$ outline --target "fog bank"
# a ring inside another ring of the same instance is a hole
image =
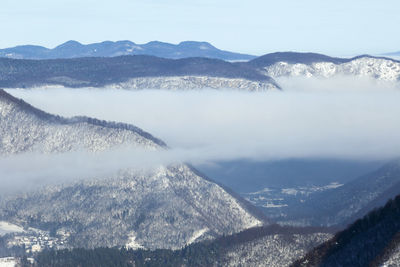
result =
[[[339,82],[330,82],[331,87],[319,81],[311,81],[292,83],[285,92],[250,93],[224,90],[220,91],[210,90],[175,92],[156,90],[133,91],[104,89],[59,89],[7,90],[12,94],[25,100],[33,105],[46,111],[64,116],[84,115],[112,121],[119,121],[133,124],[166,141],[169,146],[175,149],[197,151],[200,158],[225,159],[246,157],[257,159],[269,159],[295,157],[325,157],[382,159],[399,156],[400,140],[398,136],[400,129],[400,91],[388,87],[378,88],[357,83],[353,86],[347,81],[348,88],[336,88]],[[324,88],[316,90],[322,83]]]
[[[365,160],[386,160],[400,156],[400,139],[397,135],[400,131],[400,91],[392,85],[344,78],[334,80],[302,79],[292,79],[279,81],[285,86],[285,92],[276,92],[252,93],[228,90],[171,91],[155,90],[134,91],[109,89],[65,89],[55,88],[23,90],[11,88],[8,92],[47,112],[67,116],[84,115],[101,119],[128,123],[136,125],[167,142],[171,149],[158,153],[134,150],[129,148],[119,149],[95,155],[91,155],[85,152],[75,152],[62,155],[21,155],[0,159],[0,177],[7,177],[15,186],[16,180],[25,185],[27,181],[39,184],[47,183],[51,181],[62,182],[67,180],[111,175],[122,168],[144,168],[177,162],[189,162],[195,164],[203,164],[209,162],[244,158],[262,161],[289,158],[331,158]]]

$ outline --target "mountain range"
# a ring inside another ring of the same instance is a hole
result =
[[[17,225],[14,230],[21,226],[25,229],[2,237],[3,249],[17,249],[22,246],[32,252],[39,248],[45,248],[117,246],[152,248],[180,248],[193,242],[233,233],[264,224],[266,220],[247,202],[201,174],[191,166],[181,163],[168,165],[157,165],[147,168],[128,167],[100,177],[93,174],[86,178],[61,184],[10,196],[2,199],[0,207],[0,221],[5,225]],[[134,126],[82,117],[64,118],[41,111],[1,90],[0,95],[0,154],[3,158],[28,152],[52,155],[76,151],[87,151],[91,153],[100,153],[124,145],[136,149],[156,152],[168,149],[162,141]],[[11,177],[2,177],[2,179],[14,179]]]
[[[100,177],[94,173],[88,177],[0,198],[0,256],[35,254],[44,249],[62,249],[58,252],[45,251],[37,258],[53,266],[54,261],[71,261],[80,255],[109,254],[139,265],[169,263],[173,265],[214,266],[287,266],[294,260],[296,266],[359,266],[397,263],[399,258],[399,219],[400,161],[396,160],[382,165],[374,161],[371,165],[327,161],[311,162],[282,161],[281,165],[263,166],[240,162],[221,163],[222,169],[205,171],[212,177],[218,175],[216,182],[186,163],[160,164],[146,168],[128,167]],[[346,59],[311,53],[284,52],[270,54],[244,62],[227,62],[219,59],[199,58],[169,59],[145,55],[126,55],[114,57],[94,57],[58,59],[0,59],[0,86],[11,88],[45,86],[130,88],[134,89],[157,88],[164,89],[233,88],[251,91],[275,89],[282,89],[278,82],[281,77],[316,77],[326,79],[338,76],[367,77],[383,81],[398,82],[400,75],[400,62],[389,58],[364,56]],[[38,109],[0,89],[0,157],[7,158],[22,155],[55,155],[77,152],[97,154],[128,146],[134,150],[157,153],[170,149],[162,140],[135,126],[85,117],[64,118]],[[352,225],[333,236],[327,228],[299,228],[275,226],[255,207],[271,193],[258,172],[271,176],[270,182],[278,186],[285,186],[273,200],[281,199],[282,194],[295,196],[296,200],[285,206],[266,206],[276,210],[274,219],[283,224],[344,227]],[[317,180],[336,183],[318,185],[308,191],[300,183],[293,187],[296,177],[311,184]],[[310,173],[307,164],[319,166],[319,170]],[[223,183],[240,192],[241,197],[228,188]],[[99,247],[114,247],[115,249],[95,250]],[[261,187],[262,191],[254,192],[255,187]],[[69,250],[83,247],[87,250]]]
[[[325,79],[343,76],[374,79],[379,81],[398,82],[400,78],[400,61],[388,58],[376,57],[365,55],[352,58],[334,58],[319,54],[311,53],[279,52],[265,55],[246,62],[227,62],[219,59],[201,58],[168,59],[145,55],[109,57],[93,57],[66,59],[35,60],[0,58],[0,87],[7,88],[27,88],[49,86],[60,86],[76,88],[83,87],[101,87],[132,89],[150,89],[187,90],[206,88],[221,89],[229,88],[250,91],[263,91],[273,89],[283,89],[278,80],[283,77],[301,77],[308,78],[313,77]]]
[[[23,45],[10,48],[0,49],[0,57],[20,59],[53,59],[87,57],[112,57],[126,55],[150,55],[164,58],[177,59],[191,57],[199,57],[214,58],[229,61],[236,61],[249,60],[255,58],[255,56],[245,54],[235,53],[218,49],[209,43],[205,42],[187,41],[176,44],[154,41],[144,44],[136,44],[130,41],[119,41],[115,42],[109,41],[84,45],[76,41],[70,40],[52,49],[40,46],[30,45]]]
[[[21,60],[4,58],[0,58],[0,86],[9,88],[18,87],[52,86],[57,85],[68,87],[110,87],[130,89],[162,88],[175,90],[179,89],[212,88],[234,88],[252,91],[275,89],[280,88],[272,78],[259,73],[256,69],[243,65],[236,64],[216,59],[202,58],[168,59],[143,55],[141,56],[123,56],[108,58],[93,57],[89,58],[62,59],[48,60]]]
[[[274,78],[285,77],[306,77],[329,78],[337,76],[342,76],[365,77],[379,80],[396,82],[400,80],[400,61],[389,58],[381,57],[377,57],[366,55],[362,55],[351,58],[340,58],[330,57],[325,55],[313,53],[278,52],[259,57],[248,62],[247,64],[256,68],[266,75]]]

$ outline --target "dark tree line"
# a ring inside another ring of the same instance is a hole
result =
[[[158,249],[156,250],[137,250],[113,248],[104,248],[86,249],[78,248],[70,250],[49,250],[39,253],[35,258],[36,262],[33,266],[41,266],[45,267],[49,266],[63,266],[67,267],[71,266],[119,266],[123,267],[128,266],[207,266],[218,265],[224,258],[226,251],[237,245],[252,241],[259,238],[269,235],[280,234],[291,238],[293,234],[306,234],[318,232],[328,232],[332,229],[306,227],[308,228],[284,227],[277,225],[269,225],[271,226],[258,227],[246,230],[239,233],[227,236],[222,236],[214,240],[209,240],[189,245],[179,250]],[[25,261],[23,266],[32,266],[29,262]]]

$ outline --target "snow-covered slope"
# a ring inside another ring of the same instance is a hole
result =
[[[162,166],[149,170],[124,169],[104,180],[93,178],[74,184],[47,188],[40,191],[12,197],[5,201],[0,210],[0,217],[2,221],[26,227],[34,227],[45,231],[61,243],[53,242],[53,247],[62,246],[85,246],[90,247],[131,245],[134,240],[136,246],[151,248],[179,248],[191,242],[224,234],[234,233],[261,224],[261,219],[248,209],[248,203],[232,195],[215,183],[205,178],[194,169],[184,164],[178,163],[172,166]],[[0,154],[4,156],[31,151],[43,153],[64,152],[82,149],[95,152],[105,150],[123,144],[152,150],[166,149],[163,142],[134,126],[107,122],[86,118],[75,118],[67,119],[45,113],[16,98],[0,90]],[[7,242],[15,244],[19,240],[18,236],[30,233],[21,233],[11,237]]]
[[[260,69],[265,74],[274,78],[285,76],[294,77],[298,76],[309,77],[319,77],[328,78],[340,75],[347,75],[359,77],[367,77],[385,81],[398,81],[400,78],[400,62],[389,58],[384,58],[368,56],[359,56],[351,59],[331,58],[323,55],[308,53],[294,53],[288,52],[286,53],[277,53],[263,56],[254,60],[250,64]]]
[[[275,83],[260,81],[256,81],[240,78],[229,78],[205,76],[173,76],[169,77],[149,77],[135,78],[125,82],[107,85],[108,88],[127,89],[131,90],[140,89],[156,89],[179,90],[188,90],[209,88],[214,89],[234,89],[246,91],[263,91],[280,89]]]
[[[388,259],[386,259],[382,265],[382,267],[396,267],[400,266],[400,245],[398,245],[392,252]]]
[[[399,267],[400,265],[400,244],[396,246],[391,253],[391,254],[384,262],[381,266],[384,267]]]
[[[257,267],[261,266],[270,267],[280,267],[289,266],[294,261],[304,256],[312,248],[328,240],[332,235],[328,233],[312,233],[295,234],[289,235],[277,234],[269,235],[235,246],[227,251],[223,266],[252,266]]]
[[[102,121],[84,117],[76,117],[69,119],[63,118],[46,113],[31,106],[21,100],[15,98],[4,91],[0,89],[0,155],[5,155],[31,151],[48,153],[55,152],[64,152],[81,149],[85,149],[91,151],[100,151],[115,146],[125,144],[151,149],[157,149],[166,145],[163,142],[153,137],[149,134],[136,127],[129,125]]]
[[[272,77],[291,76],[320,77],[329,78],[338,75],[350,75],[373,78],[385,81],[398,81],[400,76],[400,63],[389,59],[374,58],[368,57],[362,57],[346,63],[338,64],[327,62],[319,62],[308,65],[304,64],[292,64],[284,62],[279,62],[271,66],[265,68],[266,74]]]
[[[71,246],[85,247],[118,246],[129,244],[133,238],[137,246],[148,248],[179,248],[186,244],[223,234],[237,232],[261,224],[260,220],[250,214],[242,204],[217,185],[195,174],[190,167],[183,165],[177,165],[168,167],[160,167],[149,172],[141,172],[133,170],[125,170],[106,180],[93,180],[69,186],[51,188],[23,196],[10,199],[3,212],[4,217],[21,225],[30,225],[40,229],[68,232],[71,236],[68,240]]]

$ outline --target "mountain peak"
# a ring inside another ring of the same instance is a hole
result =
[[[203,50],[209,49],[213,49],[218,50],[214,46],[207,42],[188,41],[182,41],[184,42],[181,42],[177,45],[179,46],[187,48],[199,48]]]
[[[56,47],[55,49],[66,48],[74,48],[83,46],[84,45],[79,42],[74,40],[70,40]]]
[[[288,51],[286,52],[278,52],[267,54],[252,60],[249,62],[253,65],[260,65],[267,66],[272,65],[278,62],[285,62],[295,64],[299,63],[304,64],[310,64],[316,62],[329,62],[337,64],[346,62],[351,60],[349,59],[331,57],[326,55],[316,53],[306,52],[300,52]]]

